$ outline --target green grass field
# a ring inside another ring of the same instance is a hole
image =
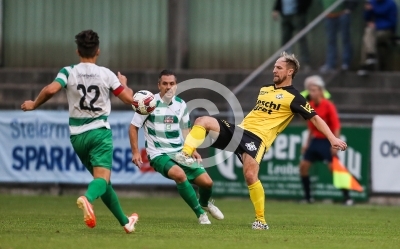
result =
[[[25,248],[32,249],[97,248],[141,248],[145,249],[160,248],[166,249],[175,248],[213,248],[217,249],[256,248],[347,248],[400,248],[400,208],[363,205],[352,207],[325,204],[301,205],[290,202],[267,201],[267,211],[270,230],[264,231],[251,231],[251,223],[253,219],[252,205],[248,199],[219,200],[215,202],[225,214],[225,220],[221,221],[211,220],[214,224],[207,226],[198,226],[196,217],[180,198],[156,198],[120,199],[126,212],[136,212],[141,216],[135,233],[127,235],[108,211],[100,200],[96,200],[97,227],[93,229],[86,228],[82,220],[81,213],[75,204],[76,197],[24,196],[2,196],[0,198],[0,249],[12,249]]]

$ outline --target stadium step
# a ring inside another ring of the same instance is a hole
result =
[[[400,81],[399,83],[400,76],[400,72],[372,72],[368,75],[363,77],[358,76],[355,72],[347,72],[345,73],[337,74],[335,78],[330,82],[328,84],[328,88],[336,87],[353,88],[359,88],[378,89],[379,91],[385,89],[395,89],[400,90]]]
[[[374,107],[379,106],[383,106],[393,104],[397,102],[400,98],[400,89],[380,89],[370,88],[372,89],[364,88],[332,88],[329,90],[332,95],[332,100],[336,103],[343,105],[353,105],[361,108],[366,107],[371,109],[369,110],[374,110]],[[384,111],[385,108],[381,109]]]
[[[400,96],[400,72],[374,72],[365,77],[360,77],[354,72],[345,72],[323,77],[327,80],[327,87],[332,95],[332,99],[336,104],[340,113],[387,114],[398,114],[400,107],[398,103]],[[19,109],[23,100],[32,99],[38,94],[42,87],[54,80],[58,70],[54,69],[12,69],[2,68],[0,74],[0,109]],[[241,71],[235,71],[227,70],[223,71],[205,70],[186,70],[177,72],[179,82],[191,79],[209,79],[223,84],[231,90],[239,84],[251,71],[247,70]],[[228,100],[222,97],[227,95],[219,91],[213,91],[202,88],[202,81],[192,81],[193,89],[184,92],[180,96],[187,102],[194,99],[208,99],[209,103],[204,101],[201,107],[208,108],[210,102],[216,105],[220,112],[228,110]],[[136,90],[146,89],[157,93],[157,81],[159,70],[146,70],[142,71],[128,70],[120,70],[127,76],[129,86]],[[266,72],[257,77],[253,82],[236,95],[245,113],[250,111],[254,106],[259,89],[264,85],[272,83],[272,73]],[[41,109],[67,109],[67,100],[64,92],[57,95],[45,105]],[[295,77],[294,84],[297,89],[303,89],[304,78],[315,73],[307,74],[300,72]],[[129,106],[123,104],[113,96],[112,101],[114,110],[129,110]]]

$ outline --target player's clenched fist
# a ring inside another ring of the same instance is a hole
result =
[[[134,153],[132,156],[132,161],[136,166],[137,164],[137,167],[141,168],[141,166],[143,163],[142,158],[140,153]]]
[[[35,106],[35,102],[30,100],[25,101],[21,106],[21,109],[24,111],[30,111],[35,109],[36,108]]]
[[[347,144],[345,142],[338,138],[336,138],[331,141],[330,141],[333,148],[336,149],[343,151],[347,149]]]
[[[117,76],[119,80],[122,85],[127,86],[127,80],[126,76],[122,75],[119,71],[117,75]]]

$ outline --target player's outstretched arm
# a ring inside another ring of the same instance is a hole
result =
[[[60,83],[54,81],[48,85],[43,88],[37,97],[34,101],[30,100],[25,101],[21,106],[22,111],[29,111],[34,110],[49,100],[51,97],[62,89],[62,87]]]
[[[131,124],[129,130],[129,137],[131,146],[132,154],[132,162],[138,166],[140,169],[142,162],[143,164],[142,160],[138,145],[138,130],[139,128]]]
[[[117,95],[117,96],[123,103],[128,104],[132,104],[133,102],[133,90],[128,87],[127,84],[127,78],[119,72],[117,76],[121,84],[124,88],[122,92]]]
[[[326,124],[324,120],[317,115],[314,115],[310,120],[318,130],[324,134],[330,142],[333,148],[342,150],[342,151],[346,150],[347,146],[347,144],[343,141],[335,136],[331,131],[327,124]]]

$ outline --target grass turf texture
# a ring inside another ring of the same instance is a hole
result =
[[[0,198],[0,249],[10,249],[27,248],[31,249],[97,248],[141,248],[145,249],[160,248],[166,249],[227,248],[231,249],[242,248],[294,248],[298,249],[305,248],[400,248],[400,208],[365,205],[350,207],[323,204],[301,205],[290,202],[267,201],[267,215],[270,231],[251,231],[253,212],[249,199],[226,200],[217,200],[216,204],[225,213],[225,220],[217,221],[211,218],[212,225],[200,226],[195,216],[180,198],[148,198],[120,199],[125,212],[137,212],[140,217],[135,234],[126,234],[100,200],[95,201],[95,210],[97,217],[97,227],[91,230],[84,225],[81,212],[76,206],[76,197],[24,196],[2,196]]]

